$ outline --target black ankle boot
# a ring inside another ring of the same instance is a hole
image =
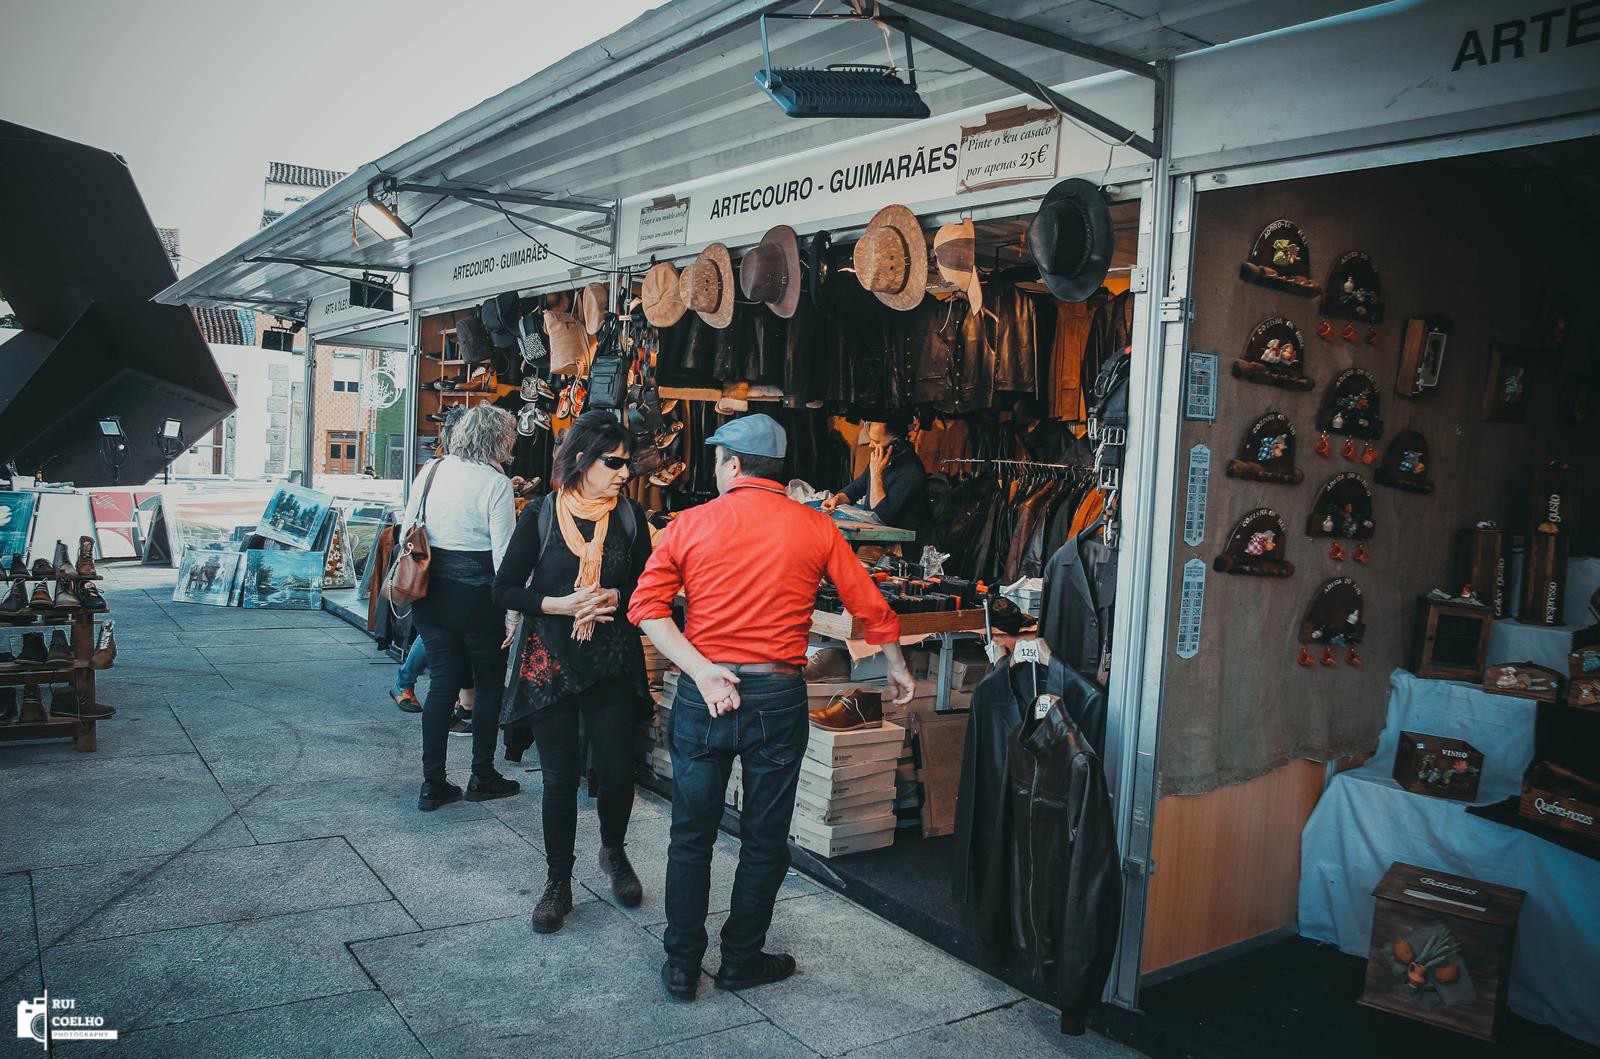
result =
[[[602,847],[599,853],[599,866],[611,881],[613,892],[620,904],[625,907],[636,907],[642,902],[642,885],[626,854],[624,847],[613,848]]]
[[[541,933],[552,933],[558,931],[564,925],[564,916],[572,911],[572,889],[570,877],[552,877],[548,878],[546,888],[532,915],[532,926],[535,931]]]

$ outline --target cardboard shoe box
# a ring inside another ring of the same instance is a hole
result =
[[[882,816],[888,811],[895,795],[895,787],[880,789],[834,799],[824,799],[804,790],[799,791],[796,799],[795,816],[820,825],[834,825]]]
[[[829,767],[835,767],[872,762],[895,761],[899,757],[906,738],[905,728],[886,720],[880,728],[840,732],[831,731],[812,725],[805,754],[808,759]]]
[[[893,759],[832,768],[808,758],[803,757],[798,782],[799,789],[813,801],[833,802],[838,799],[870,792],[893,792],[896,763]]]
[[[868,850],[888,847],[893,844],[895,832],[895,818],[890,812],[874,818],[832,826],[817,824],[798,818],[791,824],[790,837],[799,846],[825,858],[831,858]]]

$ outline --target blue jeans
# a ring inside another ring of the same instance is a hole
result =
[[[414,691],[417,680],[428,667],[426,646],[423,638],[419,634],[414,640],[398,671],[394,691],[397,693],[403,690]]]
[[[740,679],[741,708],[713,719],[693,680],[681,680],[671,717],[670,746],[673,769],[673,811],[665,893],[667,921],[663,945],[671,963],[698,968],[708,945],[706,928],[712,852],[722,815],[734,756],[740,757],[743,771],[743,806],[740,816],[741,845],[729,916],[720,935],[723,966],[746,964],[762,951],[778,891],[790,865],[788,839],[801,763],[809,734],[806,686],[800,677],[750,675]]]

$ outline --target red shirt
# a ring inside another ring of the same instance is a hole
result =
[[[896,642],[901,624],[828,515],[790,500],[779,483],[763,479],[739,479],[721,498],[678,515],[664,531],[632,594],[627,618],[635,624],[671,616],[671,603],[681,587],[687,596],[686,638],[710,661],[728,663],[786,663],[803,666],[818,588],[823,574],[831,578],[848,610],[864,621],[869,644]]]

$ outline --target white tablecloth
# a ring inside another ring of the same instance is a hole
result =
[[[1421,680],[1399,669],[1391,677],[1388,719],[1376,756],[1362,768],[1337,775],[1320,800],[1303,833],[1298,927],[1304,936],[1336,944],[1345,952],[1365,958],[1370,947],[1375,888],[1392,862],[1403,861],[1525,890],[1528,895],[1521,909],[1508,998],[1512,1010],[1534,1021],[1551,1024],[1578,1038],[1600,1044],[1600,882],[1600,862],[1531,835],[1466,813],[1465,804],[1406,792],[1390,778],[1400,729],[1465,738],[1486,754],[1479,801],[1494,802],[1520,790],[1520,776],[1533,755],[1533,701],[1486,694],[1463,683]]]

